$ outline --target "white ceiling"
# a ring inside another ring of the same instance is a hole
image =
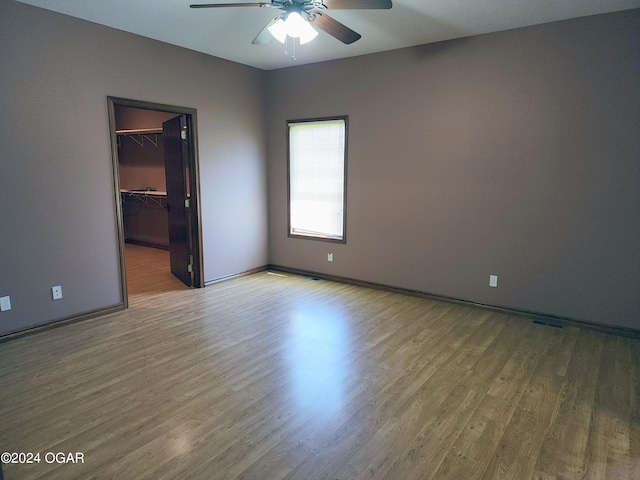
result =
[[[267,70],[366,54],[468,36],[590,15],[640,7],[639,0],[394,0],[392,10],[349,10],[327,11],[329,15],[362,35],[360,40],[350,45],[345,45],[322,31],[311,43],[296,48],[296,61],[284,54],[284,46],[275,40],[266,45],[251,45],[252,40],[279,10],[258,7],[203,9],[190,9],[190,3],[216,3],[217,0],[123,0],[96,1],[86,0],[18,0],[22,2],[226,59]],[[220,0],[220,3],[234,3],[253,0]]]

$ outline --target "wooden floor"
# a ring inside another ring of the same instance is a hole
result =
[[[125,248],[125,256],[127,283],[130,305],[139,302],[148,302],[150,298],[165,293],[190,289],[170,272],[170,264],[169,251],[156,248],[152,248],[126,243]]]
[[[576,328],[559,329],[533,324],[530,320],[480,309],[295,276],[264,272],[198,289],[189,289],[160,271],[156,290],[141,265],[128,258],[130,305],[129,310],[0,343],[0,451],[42,453],[41,464],[4,464],[5,479],[328,479],[458,480],[481,479],[640,479],[640,341]],[[84,464],[45,463],[45,452],[82,452]],[[161,268],[157,258],[150,265]]]

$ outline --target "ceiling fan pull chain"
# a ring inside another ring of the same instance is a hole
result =
[[[290,37],[291,36],[286,36],[285,43],[285,49],[283,53],[288,56],[290,55],[292,60],[297,60],[296,53],[296,38]]]

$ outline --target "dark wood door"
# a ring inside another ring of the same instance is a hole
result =
[[[187,192],[187,171],[189,148],[187,141],[185,116],[178,116],[163,123],[163,136],[167,198],[168,221],[169,227],[169,245],[171,272],[188,286],[192,286],[192,275],[190,271],[191,255],[189,229],[189,213],[187,204],[189,200]]]

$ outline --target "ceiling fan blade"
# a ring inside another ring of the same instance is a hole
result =
[[[324,0],[323,2],[328,10],[351,9],[392,9],[392,0]]]
[[[201,8],[206,8],[229,7],[271,7],[272,3],[260,2],[258,3],[227,3],[205,4],[193,4],[189,6],[194,9]]]
[[[268,29],[270,27],[280,19],[282,18],[282,15],[278,15],[268,22],[258,35],[254,39],[251,44],[258,45],[269,43],[273,36]]]
[[[311,24],[316,26],[346,44],[350,44],[360,39],[361,35],[323,13],[319,12],[314,12],[315,17],[310,20]]]

